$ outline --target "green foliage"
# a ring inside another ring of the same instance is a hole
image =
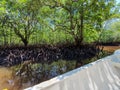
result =
[[[1,0],[0,3],[0,37],[1,45],[12,44],[22,44],[27,45],[28,43],[31,44],[49,44],[70,43],[75,43],[79,44],[84,43],[88,43],[95,42],[99,38],[99,34],[102,29],[102,26],[103,22],[114,17],[114,18],[119,16],[119,5],[115,8],[115,0],[106,0],[108,1],[100,0],[101,1],[93,0],[44,0]],[[112,41],[120,40],[117,33],[116,35],[114,31],[114,37],[110,35],[112,31],[109,31],[110,34],[108,36],[108,31],[104,31],[102,37],[104,37],[102,41],[106,42],[110,39]],[[119,24],[115,23],[115,24],[112,29],[118,28]],[[118,25],[115,28],[114,27],[115,25]],[[116,39],[112,39],[115,38],[116,36]],[[110,38],[107,37],[109,36]]]
[[[98,32],[91,26],[89,25],[85,25],[84,35],[85,39],[84,37],[84,42],[89,43],[90,43],[94,42],[98,40],[99,36]]]
[[[115,42],[120,42],[120,21],[114,21],[113,23],[109,25],[109,30],[104,30],[101,34],[101,40],[100,41],[105,43],[109,43],[110,41],[110,43]]]

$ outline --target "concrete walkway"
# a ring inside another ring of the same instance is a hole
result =
[[[113,55],[106,57],[89,64],[79,68],[71,71],[62,75],[56,77],[52,79],[39,84],[29,88],[25,89],[26,90],[120,90],[120,50],[116,50]]]

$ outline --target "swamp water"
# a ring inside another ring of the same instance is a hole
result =
[[[25,88],[29,87],[44,81],[47,80],[48,80],[56,76],[60,75],[76,68],[76,60],[70,60],[72,61],[66,60],[57,60],[59,61],[55,61],[49,64],[33,63],[34,64],[30,63],[27,63],[30,61],[25,61],[25,63],[14,66],[8,68],[4,67],[0,67],[0,90],[21,90]],[[98,57],[96,56],[90,59],[87,59],[83,61],[82,60],[82,65],[88,64],[89,63],[94,61],[98,59]],[[103,53],[99,55],[99,58],[101,58],[111,54],[112,53],[105,52],[103,55]],[[79,64],[78,62],[78,65],[79,66],[82,66],[80,65]]]
[[[50,64],[42,64],[38,63],[30,64],[32,63],[27,64],[23,64],[15,66],[10,67],[8,68],[4,67],[0,67],[0,90],[23,90],[21,89],[26,88],[34,85],[44,81],[52,78],[58,75],[62,74],[71,70],[75,69],[76,63],[76,61],[72,61],[58,60],[60,61],[56,61]]]

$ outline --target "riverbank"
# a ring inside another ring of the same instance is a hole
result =
[[[33,64],[34,62],[41,63],[50,63],[54,61],[62,59],[63,60],[77,60],[79,62],[82,60],[87,59],[93,57],[98,54],[100,50],[97,46],[93,45],[85,45],[77,46],[73,45],[65,46],[51,46],[45,45],[47,46],[35,47],[31,47],[33,46],[27,47],[18,47],[6,48],[0,49],[0,65],[3,66],[11,66],[19,64],[26,61],[31,61]]]
[[[115,50],[120,49],[120,46],[116,45],[118,46],[102,46],[104,51],[105,51],[113,53]]]
[[[23,57],[19,57],[22,55],[27,58],[29,59],[29,57],[33,54],[35,60],[35,54],[36,56],[40,54],[41,57],[43,57],[40,53],[42,52],[39,52],[43,50],[44,54],[43,55],[47,56],[48,59],[48,56],[55,57],[57,57],[56,56],[59,50],[59,54],[61,55],[61,58],[65,58],[64,60],[62,59],[57,60],[58,58],[54,60],[51,60],[48,64],[48,61],[44,61],[42,64],[40,60],[38,60],[39,63],[34,63],[35,61],[22,59],[26,61],[24,61],[20,60],[18,63],[21,65],[16,65],[9,68],[0,68],[1,72],[0,81],[1,81],[0,83],[3,85],[2,90],[3,88],[7,88],[10,90],[21,90],[21,88],[26,88],[32,86],[41,82],[47,80],[56,76],[72,70],[76,68],[76,61],[78,61],[82,59],[82,57],[87,60],[81,60],[83,61],[85,61],[81,63],[84,65],[94,61],[98,59],[97,58],[94,49],[97,50],[99,50],[92,47],[94,46],[90,46],[72,47],[74,46],[60,47],[44,46],[44,49],[42,45],[41,49],[40,47],[32,48],[34,47],[24,48],[10,48],[2,50],[0,51],[5,52],[0,55],[6,55],[6,59],[8,57],[10,53],[11,53],[16,56],[14,57],[15,58],[11,57],[9,58],[13,58],[8,60],[12,60],[17,59],[15,57],[17,57],[21,58]],[[102,46],[104,47],[103,50],[108,52],[108,51],[112,52],[120,47],[118,46]],[[89,55],[89,57],[94,57],[94,58],[91,59],[86,56]],[[3,64],[3,66],[8,64],[9,66],[9,63],[5,63],[7,64]],[[74,54],[75,56],[74,57],[70,54]],[[79,65],[77,66],[82,66],[79,62]],[[78,57],[77,55],[82,55],[80,56]],[[76,58],[76,59],[73,60],[73,58]],[[20,63],[24,62],[22,63],[24,64],[20,64]],[[104,57],[103,55],[101,58]],[[36,53],[36,54],[34,53],[35,51]],[[106,53],[105,57],[107,55]],[[78,59],[79,57],[81,58],[79,59]],[[31,64],[32,62],[33,62],[33,64]],[[75,54],[74,53],[75,51]],[[64,54],[66,55],[63,55]],[[95,57],[94,56],[95,54]],[[42,58],[41,59],[42,61]],[[14,65],[14,62],[13,63]],[[3,73],[5,74],[2,74]],[[10,74],[7,74],[8,73]]]

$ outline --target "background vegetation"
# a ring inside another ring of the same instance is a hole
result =
[[[29,43],[29,45],[40,44],[48,44],[52,45],[56,44],[71,43],[78,45],[85,43],[100,42],[104,43],[111,42],[120,42],[120,34],[119,36],[120,28],[120,24],[119,15],[120,15],[119,8],[119,4],[116,4],[116,0],[65,0],[16,0],[0,0],[0,45],[23,45],[27,46]]]

